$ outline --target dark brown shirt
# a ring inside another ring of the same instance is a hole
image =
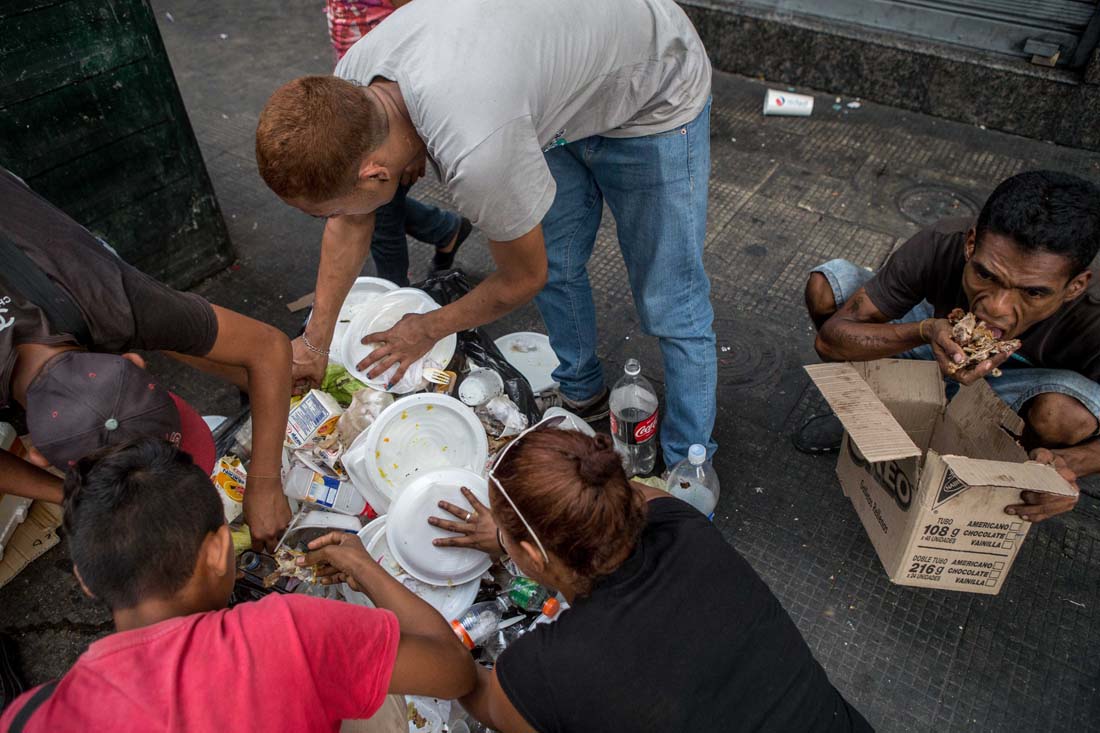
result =
[[[72,298],[86,320],[95,352],[122,353],[133,349],[170,350],[202,357],[212,349],[217,336],[217,321],[212,307],[204,298],[169,288],[122,261],[96,237],[33,191],[15,176],[0,167],[0,230]],[[0,407],[7,406],[11,399],[11,381],[17,345],[28,343],[60,344],[77,343],[73,335],[55,330],[43,312],[19,293],[19,282],[13,282],[7,267],[0,267]]]
[[[890,319],[898,319],[925,299],[933,306],[936,317],[943,318],[956,307],[969,311],[969,303],[962,285],[967,230],[975,223],[971,218],[945,220],[918,233],[901,246],[865,287],[868,295],[877,308]],[[1055,314],[1032,327],[1021,336],[1022,346],[1018,354],[1034,367],[1071,370],[1100,383],[1100,285],[1095,278],[1085,294],[1061,307]]]

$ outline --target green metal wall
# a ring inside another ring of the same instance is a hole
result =
[[[150,8],[144,0],[0,0],[0,164],[22,177],[29,185],[111,244],[130,263],[175,287],[186,288],[233,260],[228,234]]]

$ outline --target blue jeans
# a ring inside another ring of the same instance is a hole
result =
[[[560,365],[553,374],[564,397],[577,402],[597,395],[606,385],[597,352],[596,314],[587,269],[606,201],[616,221],[619,243],[643,331],[659,339],[666,381],[666,407],[662,417],[660,437],[666,464],[670,467],[684,458],[693,442],[705,445],[710,456],[717,447],[711,436],[716,412],[716,356],[708,278],[702,260],[705,233],[710,162],[709,103],[693,122],[667,132],[636,138],[590,137],[551,149],[544,155],[556,184],[556,197],[542,224],[549,264],[548,283],[536,300]]]
[[[376,210],[375,227],[371,244],[371,254],[379,277],[387,279],[402,287],[408,286],[409,259],[406,235],[439,248],[447,246],[461,224],[460,215],[418,201],[407,196],[410,187],[402,185],[398,187],[394,197],[389,203]]]
[[[997,395],[1015,411],[1019,412],[1029,400],[1042,393],[1058,393],[1073,397],[1100,420],[1100,385],[1076,372],[1061,369],[1035,368],[1022,355],[1014,354],[1002,366],[1003,376],[986,380]],[[846,260],[836,258],[810,271],[822,273],[830,283],[838,307],[846,301],[875,274]],[[923,301],[895,322],[904,323],[917,322],[934,316],[933,307],[927,301]],[[898,358],[934,359],[931,347],[925,344],[917,348],[898,355]],[[947,396],[952,397],[958,388],[958,383],[947,379]]]

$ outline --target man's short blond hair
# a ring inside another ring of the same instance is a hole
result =
[[[388,121],[385,110],[365,89],[345,80],[331,76],[306,76],[282,85],[269,99],[259,119],[256,135],[256,158],[261,177],[275,193],[285,199],[303,199],[316,202],[329,200],[350,191],[357,179],[359,165],[363,156],[381,146],[388,134]]]

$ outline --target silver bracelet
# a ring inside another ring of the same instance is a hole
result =
[[[325,349],[321,349],[311,344],[308,338],[303,331],[302,336],[303,342],[308,349],[316,353],[328,357],[330,354],[330,350]]]

